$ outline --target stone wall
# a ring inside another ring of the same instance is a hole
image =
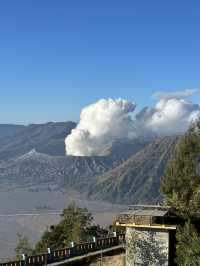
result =
[[[132,266],[136,265],[147,266],[169,266],[168,260],[169,254],[169,231],[153,230],[149,230],[139,229],[127,227],[126,236],[126,266]]]

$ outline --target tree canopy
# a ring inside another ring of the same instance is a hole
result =
[[[161,185],[161,190],[165,198],[166,203],[175,207],[176,213],[183,218],[184,223],[178,226],[176,235],[177,243],[176,247],[177,261],[178,265],[182,266],[191,265],[200,266],[200,239],[199,230],[196,226],[195,217],[200,217],[200,145],[200,123],[199,121],[188,130],[188,131],[180,140],[175,150],[174,156],[167,168],[165,175],[162,180]]]
[[[91,213],[90,214],[86,208],[81,208],[77,207],[72,203],[65,209],[63,211],[61,215],[61,219],[59,223],[43,233],[41,240],[36,244],[35,251],[38,252],[43,252],[47,250],[47,248],[56,249],[64,247],[70,244],[71,241],[77,242],[86,241],[90,235],[88,233],[93,219]]]
[[[175,149],[175,152],[173,158],[169,164],[166,171],[165,175],[162,180],[161,185],[161,190],[165,197],[167,203],[175,207],[178,211],[180,216],[187,217],[192,217],[193,213],[200,212],[200,170],[199,166],[200,154],[200,122],[192,126],[184,136],[180,139],[179,143]]]
[[[177,258],[177,262],[179,266],[200,266],[200,238],[193,224],[189,221],[183,226],[178,228],[176,235],[177,241],[176,250]]]

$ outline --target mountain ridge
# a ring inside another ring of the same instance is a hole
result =
[[[168,163],[172,156],[175,147],[180,137],[165,137],[163,138],[157,139],[148,145],[124,162],[115,168],[107,172],[101,176],[97,176],[88,188],[87,194],[89,198],[94,199],[99,199],[106,200],[111,202],[120,203],[120,202],[127,203],[149,203],[153,203],[157,202],[161,199],[159,191],[160,183],[160,179],[163,174]]]
[[[51,182],[58,184],[62,188],[71,188],[83,193],[92,200],[95,199],[106,200],[115,203],[156,202],[160,200],[160,196],[158,188],[160,183],[160,179],[172,154],[179,137],[168,137],[153,139],[140,138],[133,140],[123,140],[113,143],[106,152],[108,156],[94,156],[90,157],[82,156],[66,156],[64,141],[66,137],[76,125],[74,122],[68,122],[52,123],[30,125],[23,128],[17,129],[14,135],[9,132],[7,137],[0,138],[0,180],[7,180],[14,183],[23,185],[24,184],[30,185]]]
[[[16,157],[28,152],[32,149],[35,149],[40,152],[53,155],[65,155],[65,151],[64,140],[67,135],[71,133],[71,131],[76,125],[76,123],[70,121],[68,122],[56,122],[58,123],[51,122],[43,124],[33,124],[23,127],[23,129],[13,135],[9,135],[0,139],[0,160],[4,160]]]

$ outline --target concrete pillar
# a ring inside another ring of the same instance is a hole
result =
[[[126,230],[126,266],[164,266],[169,266],[169,232],[165,230],[156,229],[152,229],[138,228],[127,227]]]

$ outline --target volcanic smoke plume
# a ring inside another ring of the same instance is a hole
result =
[[[115,141],[125,139],[133,139],[137,137],[148,136],[165,136],[182,134],[187,130],[191,123],[200,117],[200,106],[185,99],[198,91],[196,89],[170,93],[160,92],[153,95],[159,100],[154,107],[146,107],[134,116],[133,115],[136,105],[133,103],[123,99],[103,99],[84,108],[81,112],[80,121],[76,128],[72,130],[71,134],[65,140],[67,154],[75,156],[99,156],[104,155],[106,149]]]
[[[105,100],[103,99],[84,108],[81,113],[80,117],[80,121],[76,128],[72,132],[66,139],[66,150],[68,155],[83,156],[99,155],[103,155],[104,151],[107,146],[114,141],[118,139],[127,138],[131,137],[133,122],[129,114],[135,110],[135,104],[125,100],[121,99],[111,99]]]

